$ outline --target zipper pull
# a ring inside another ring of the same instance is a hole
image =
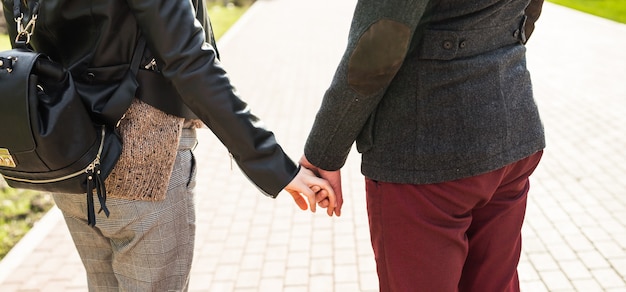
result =
[[[87,213],[88,225],[95,226],[96,222],[94,206],[93,194],[94,182],[94,172],[95,166],[93,162],[86,168],[87,180],[86,186],[87,188],[86,192],[87,206]]]
[[[104,183],[101,177],[100,164],[98,163],[96,164],[95,165],[95,172],[94,177],[95,187],[98,198],[100,205],[100,209],[97,213],[104,212],[107,217],[109,217],[110,213],[106,205],[106,188]]]
[[[149,70],[156,71],[157,67],[156,61],[153,57],[149,63],[144,66],[145,69]]]

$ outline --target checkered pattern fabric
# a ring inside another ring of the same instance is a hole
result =
[[[191,148],[195,145],[195,130],[185,128],[177,155],[165,200],[159,201],[138,201],[110,198],[106,201],[111,214],[108,218],[102,213],[97,215],[98,226],[93,227],[87,226],[86,201],[84,195],[54,194],[55,202],[64,215],[67,225],[87,273],[89,291],[186,291],[188,285],[194,246],[195,228],[195,217],[193,191],[195,184],[195,162]],[[96,200],[96,210],[100,209]]]

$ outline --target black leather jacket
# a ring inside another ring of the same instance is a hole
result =
[[[106,85],[115,86],[127,71],[128,65],[140,34],[146,38],[147,49],[144,55],[144,64],[154,58],[162,75],[172,84],[186,106],[210,128],[228,149],[242,170],[253,183],[268,196],[275,197],[294,178],[298,168],[277,143],[272,132],[264,129],[258,118],[251,113],[247,104],[239,98],[219,62],[203,0],[182,1],[168,0],[40,0],[38,19],[31,42],[35,49],[64,64],[78,83],[96,86]],[[3,0],[10,38],[15,39],[16,31],[13,12],[13,0]],[[177,98],[173,96],[163,96],[159,98]],[[31,5],[33,0],[25,0]]]

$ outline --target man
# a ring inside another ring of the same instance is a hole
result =
[[[341,184],[340,171],[354,142],[362,156],[362,172],[366,178],[367,204],[371,236],[381,291],[519,291],[517,268],[521,247],[521,228],[525,212],[529,177],[539,162],[545,143],[543,129],[533,97],[530,76],[525,63],[525,44],[541,11],[543,0],[481,0],[469,1],[451,0],[429,1],[410,0],[380,1],[362,0],[357,3],[352,21],[347,48],[329,88],[326,93],[307,141],[301,163],[330,181],[337,194],[336,216],[341,214]]]

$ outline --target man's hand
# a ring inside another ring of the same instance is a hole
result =
[[[329,208],[328,211],[329,215],[332,215],[333,211],[336,216],[341,216],[341,210],[343,203],[341,180],[341,174],[340,170],[333,171],[329,171],[321,169],[315,166],[309,162],[307,158],[303,155],[299,163],[304,167],[312,170],[315,174],[328,181],[335,193],[336,198],[336,202],[331,202],[328,197],[323,198],[323,193],[316,197],[316,202],[317,200],[319,206],[323,208]],[[333,206],[334,211],[329,210]]]
[[[316,203],[321,201],[326,202],[328,215],[332,216],[336,201],[335,194],[330,184],[324,179],[318,177],[310,170],[302,167],[294,178],[284,189],[291,194],[296,204],[303,210],[306,210],[309,205],[312,212],[316,212]],[[307,205],[307,199],[308,201],[308,206]]]

